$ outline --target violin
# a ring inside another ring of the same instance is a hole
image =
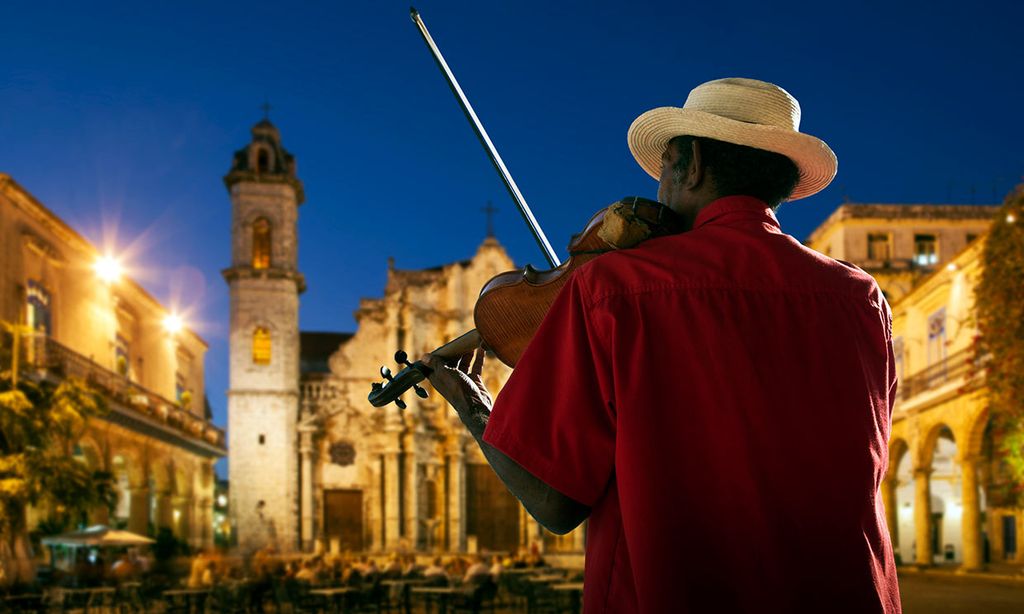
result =
[[[580,233],[573,236],[568,247],[570,257],[556,268],[541,271],[530,266],[496,275],[484,285],[474,307],[474,321],[476,328],[432,351],[433,355],[451,362],[481,346],[513,369],[564,285],[578,268],[603,253],[632,246],[644,240],[676,233],[683,231],[682,221],[672,210],[654,201],[637,197],[627,197],[597,212]],[[426,390],[417,385],[430,375],[431,369],[419,361],[410,363],[406,351],[398,350],[395,355],[396,362],[405,366],[396,376],[384,365],[380,371],[385,383],[374,383],[368,399],[373,406],[381,407],[393,401],[401,409],[407,407],[399,396],[412,387],[421,398],[427,398]]]
[[[414,8],[411,15],[481,141],[551,266],[547,271],[530,266],[496,275],[484,285],[474,308],[474,321],[476,328],[434,350],[431,354],[448,361],[454,361],[481,346],[513,369],[562,288],[576,269],[601,254],[612,250],[632,247],[645,240],[683,231],[683,222],[673,211],[658,202],[638,197],[628,197],[602,209],[592,216],[582,231],[573,236],[568,246],[569,258],[565,263],[560,263],[494,146]],[[379,373],[386,381],[373,384],[368,400],[374,407],[381,407],[393,402],[401,409],[407,408],[400,396],[411,388],[424,399],[428,393],[418,384],[431,375],[431,369],[419,361],[410,363],[406,351],[397,350],[394,360],[405,367],[394,376],[388,367],[382,366]]]

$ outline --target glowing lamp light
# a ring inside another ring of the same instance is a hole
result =
[[[123,268],[118,260],[108,255],[97,259],[93,266],[98,277],[103,281],[107,283],[113,283],[120,279],[123,272]]]
[[[222,507],[226,507],[228,502],[227,498],[225,495],[221,494],[217,496],[217,502],[218,506]]]
[[[163,324],[165,331],[172,335],[179,333],[184,327],[184,323],[182,317],[174,312],[164,317]]]
[[[949,271],[956,271],[958,267],[957,267],[956,263],[952,262],[950,262],[945,268]]]
[[[1008,213],[1005,218],[1006,222],[1011,224],[1015,222],[1016,218],[1013,213]]]

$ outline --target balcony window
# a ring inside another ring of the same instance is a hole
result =
[[[186,379],[182,373],[179,372],[175,374],[175,400],[180,404],[187,390]]]
[[[914,237],[914,263],[919,266],[932,266],[938,263],[937,243],[935,235],[929,234],[916,234]]]
[[[116,371],[120,376],[128,377],[130,370],[130,361],[129,342],[125,337],[118,335],[115,341],[115,363]]]
[[[868,259],[874,261],[887,261],[891,259],[891,246],[890,235],[887,233],[870,233],[868,236]]]
[[[51,309],[51,296],[48,290],[35,280],[29,280],[27,287],[27,305],[26,313],[27,325],[33,330],[48,335],[52,332]]]
[[[258,327],[253,331],[252,348],[252,359],[254,364],[261,365],[269,365],[271,361],[271,337],[268,329],[262,327]]]
[[[928,319],[927,325],[928,329],[928,342],[927,346],[929,366],[940,363],[945,360],[946,354],[946,317],[945,308],[943,307],[931,315]]]

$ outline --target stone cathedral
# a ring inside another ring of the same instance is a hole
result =
[[[293,156],[282,147],[279,132],[265,119],[252,127],[252,142],[236,153],[225,182],[232,200],[232,263],[223,273],[230,288],[230,347],[229,444],[231,507],[242,553],[271,544],[280,551],[461,552],[513,551],[534,544],[555,558],[582,563],[585,527],[561,537],[542,530],[501,483],[451,407],[433,390],[425,400],[410,392],[403,397],[408,409],[371,407],[366,398],[382,364],[397,372],[394,351],[404,349],[414,358],[473,328],[473,308],[480,288],[492,277],[515,266],[496,238],[487,237],[470,259],[430,269],[399,270],[389,261],[384,297],[363,299],[356,313],[356,332],[299,332],[298,298],[306,285],[298,267],[296,219],[304,196]],[[499,390],[511,371],[494,358],[485,366],[485,381],[492,393]]]

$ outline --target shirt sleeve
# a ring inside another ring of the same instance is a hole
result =
[[[585,505],[593,506],[604,492],[613,469],[615,446],[616,420],[609,356],[604,338],[612,324],[599,318],[591,307],[584,285],[584,270],[577,270],[564,287],[496,400],[484,434],[484,440],[507,455],[532,474],[562,494]]]

